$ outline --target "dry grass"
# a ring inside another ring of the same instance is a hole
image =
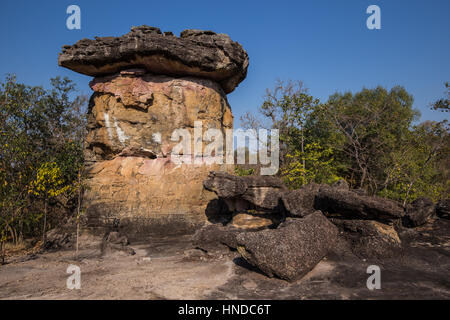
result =
[[[14,256],[23,255],[34,253],[40,250],[41,245],[41,241],[26,240],[24,241],[19,241],[18,243],[8,242],[4,243],[5,256],[6,258]]]

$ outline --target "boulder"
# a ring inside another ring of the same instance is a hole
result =
[[[104,241],[110,243],[115,244],[119,244],[125,246],[129,244],[128,238],[124,235],[122,235],[118,232],[116,231],[112,231],[105,236]]]
[[[372,220],[354,220],[332,219],[331,220],[341,231],[344,238],[350,242],[351,249],[355,255],[364,258],[383,258],[395,256],[401,248],[401,241],[396,231],[393,226],[388,225]]]
[[[273,226],[275,222],[271,219],[271,215],[248,214],[244,212],[240,213],[234,214],[232,220],[230,224],[234,227],[240,229],[253,230],[262,229]]]
[[[287,189],[279,178],[272,176],[236,176],[223,172],[211,172],[203,184],[206,190],[213,191],[220,198],[225,200],[231,211],[235,210],[240,211],[248,209],[256,208],[268,210],[274,210],[279,206],[282,193]]]
[[[243,177],[233,175],[222,172],[217,172],[211,171],[207,178],[203,183],[204,188],[211,191],[215,192],[219,198],[223,198],[224,199],[237,197],[242,196],[247,189],[246,179]]]
[[[46,233],[45,242],[42,247],[46,250],[55,250],[60,249],[67,248],[71,247],[73,243],[72,242],[73,238],[71,233],[63,231],[63,230],[56,228],[51,230]]]
[[[318,192],[320,185],[313,183],[303,186],[299,189],[291,191],[284,192],[282,195],[282,200],[287,216],[296,217],[303,217],[311,213],[315,212],[314,205],[315,197]]]
[[[102,241],[101,246],[101,256],[117,253],[115,252],[124,253],[130,255],[135,255],[135,252],[133,248],[129,247],[129,243],[128,238],[124,235],[117,231],[111,231],[105,235]]]
[[[245,79],[249,62],[248,55],[239,43],[232,41],[227,34],[217,34],[211,31],[193,30],[185,30],[177,37],[170,33],[162,33],[158,28],[145,26],[132,27],[131,32],[119,37],[95,37],[95,39],[83,39],[72,45],[65,45],[59,55],[58,65],[86,75],[97,77],[113,74],[123,70],[137,67],[142,68],[153,74],[162,74],[176,77],[191,76],[213,80],[219,84],[226,94],[232,92],[239,83]]]
[[[404,216],[404,208],[397,202],[387,199],[374,196],[367,196],[358,194],[349,190],[344,190],[327,186],[322,186],[319,191],[315,199],[315,203],[314,207],[318,210],[329,213],[337,213],[347,218],[356,219],[367,219],[385,221],[398,220]]]
[[[247,262],[261,270],[265,274],[270,277],[276,276],[284,280],[292,281],[300,278],[310,271],[327,253],[337,240],[338,230],[321,212],[316,212],[300,219],[294,219],[288,220],[280,225],[277,229],[268,229],[263,231],[242,233],[237,236],[238,251]]]
[[[203,250],[209,252],[219,251],[225,248],[237,249],[236,236],[240,233],[244,231],[230,226],[224,226],[220,224],[210,224],[204,226],[195,232],[193,236],[192,241],[194,246]]]
[[[192,262],[199,261],[206,261],[214,259],[215,261],[218,257],[215,255],[210,254],[204,250],[195,248],[196,249],[189,249],[184,251],[182,261]]]
[[[343,179],[339,179],[339,180],[332,184],[332,187],[340,190],[348,191],[350,188],[348,183]]]
[[[440,200],[436,205],[436,213],[438,217],[446,219],[450,219],[450,199]]]
[[[416,227],[425,224],[429,218],[435,214],[435,205],[431,199],[427,198],[418,198],[409,205],[407,207],[405,216],[403,219],[403,224],[408,227]]]
[[[275,186],[269,182],[266,186],[254,186],[248,185],[247,189],[242,196],[242,200],[243,199],[254,205],[255,207],[269,210],[276,209],[279,205],[282,193],[282,189]],[[266,178],[268,176],[259,176],[262,178]],[[274,177],[273,178],[278,179]]]

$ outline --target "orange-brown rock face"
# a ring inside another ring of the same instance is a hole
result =
[[[85,197],[86,215],[90,226],[101,226],[110,225],[119,221],[121,226],[128,227],[135,233],[160,227],[169,231],[186,230],[206,220],[205,210],[209,202],[216,197],[214,193],[203,189],[203,182],[211,170],[232,170],[225,165],[200,163],[196,164],[176,164],[171,157],[172,148],[180,142],[171,140],[174,129],[186,129],[193,135],[195,121],[202,121],[203,130],[214,128],[222,131],[232,128],[233,117],[225,95],[221,87],[212,80],[190,77],[176,78],[160,75],[146,74],[144,70],[132,69],[110,76],[95,79],[90,83],[94,93],[91,99],[88,117],[88,131],[85,148],[85,157],[87,162],[88,186]]]

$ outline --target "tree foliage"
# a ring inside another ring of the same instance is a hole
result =
[[[432,109],[437,110],[443,112],[449,112],[450,110],[450,102],[449,104],[450,98],[450,85],[447,81],[445,84],[446,92],[446,97],[438,100],[431,105]]]
[[[84,115],[87,97],[75,95],[76,87],[68,78],[51,78],[51,90],[36,86],[30,86],[17,82],[15,76],[9,74],[0,86],[0,228],[4,239],[7,237],[16,241],[26,234],[31,235],[37,233],[42,222],[43,207],[48,205],[51,211],[70,207],[71,192],[70,187],[77,178],[77,173],[83,162],[82,151],[82,143],[84,135]]]
[[[264,101],[259,110],[265,120],[269,120],[267,127],[279,130],[280,144],[280,155],[281,173],[284,180],[292,189],[310,182],[326,183],[338,180],[334,164],[333,148],[326,146],[315,136],[311,134],[309,124],[315,113],[322,109],[319,99],[312,97],[301,81],[282,81],[278,80],[273,90],[267,90]],[[254,115],[248,113],[241,118],[244,127],[256,129],[263,121],[258,120]]]
[[[401,201],[406,203],[423,196],[429,197],[434,200],[449,197],[449,130],[447,121],[417,123],[420,113],[412,107],[414,98],[402,87],[396,86],[389,90],[382,87],[370,89],[365,88],[358,92],[335,93],[325,103],[321,103],[309,94],[300,82],[277,82],[273,91],[268,90],[260,110],[262,120],[249,114],[240,119],[245,127],[250,127],[268,121],[270,127],[279,129],[282,149],[280,163],[282,164],[280,174],[291,188],[297,188],[310,182],[331,183],[343,177],[352,187],[365,189],[369,194],[377,194]],[[433,103],[434,110],[448,111],[448,97]],[[446,86],[448,96],[448,82]]]

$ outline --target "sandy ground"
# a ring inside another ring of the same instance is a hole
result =
[[[248,265],[234,252],[227,251],[211,256],[193,248],[190,236],[148,238],[140,243],[130,244],[137,254],[131,256],[119,251],[105,256],[100,255],[99,238],[85,238],[78,260],[74,260],[74,250],[63,250],[34,255],[18,256],[9,259],[9,263],[0,267],[0,299],[450,299],[450,221],[439,220],[433,224],[407,233],[402,236],[405,247],[404,253],[397,257],[380,261],[369,261],[352,256],[343,256],[333,252],[318,264],[306,277],[294,283],[268,278]],[[381,267],[381,290],[367,290],[367,267],[373,263]],[[65,284],[69,275],[65,272],[70,264],[79,265],[81,272],[81,290],[69,290]]]

